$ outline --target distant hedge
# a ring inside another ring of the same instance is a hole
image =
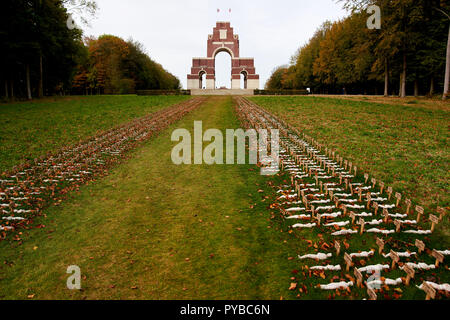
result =
[[[253,91],[255,95],[307,95],[310,93],[306,90],[261,90],[257,89]]]
[[[155,95],[191,95],[191,91],[189,90],[137,90],[136,93],[141,96],[150,95],[148,96]]]

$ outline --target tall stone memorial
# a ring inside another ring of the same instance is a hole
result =
[[[234,29],[230,26],[230,22],[217,22],[212,34],[208,35],[207,48],[207,56],[204,58],[193,58],[191,73],[187,75],[187,88],[191,90],[201,89],[205,88],[211,90],[216,90],[216,80],[215,59],[217,54],[221,52],[226,52],[230,54],[232,63],[231,80],[231,89],[236,90],[240,89],[253,90],[259,88],[259,75],[255,72],[254,58],[246,58],[240,57],[239,40],[239,36],[234,33]],[[244,87],[241,89],[241,74],[244,78]],[[206,77],[205,83],[202,81],[204,74]]]

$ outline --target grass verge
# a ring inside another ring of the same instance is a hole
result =
[[[0,104],[0,111],[2,115],[0,119],[0,172],[6,170],[27,160],[31,160],[47,153],[56,151],[64,146],[73,144],[106,130],[166,107],[190,99],[185,96],[133,96],[94,96],[58,98],[50,98],[29,102],[23,102],[7,104]]]
[[[203,120],[203,128],[229,129],[240,127],[233,112],[231,97],[210,98],[207,103],[155,139],[150,141],[132,154],[132,159],[113,170],[108,177],[82,188],[59,207],[52,207],[46,211],[46,217],[34,223],[44,224],[46,228],[23,231],[23,243],[0,242],[0,299],[25,299],[30,296],[36,299],[279,299],[287,296],[291,261],[289,255],[297,250],[295,242],[288,241],[291,235],[281,230],[279,224],[274,223],[267,206],[271,203],[265,196],[273,192],[269,178],[261,176],[253,165],[175,166],[169,157],[174,143],[169,140],[174,128],[192,129],[194,120]],[[82,291],[71,291],[66,288],[66,268],[71,265],[78,265],[82,272]]]
[[[251,100],[279,116],[299,129],[320,141],[353,163],[359,168],[387,184],[429,210],[435,211],[437,206],[449,207],[450,156],[449,143],[449,128],[450,110],[439,107],[433,108],[429,105],[401,105],[360,101],[345,99],[321,97],[255,97]]]

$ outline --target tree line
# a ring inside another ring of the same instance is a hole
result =
[[[112,94],[117,93],[122,94],[135,93],[136,90],[149,90],[154,89],[171,90],[176,90],[180,88],[180,82],[176,77],[165,70],[162,66],[151,59],[146,53],[142,45],[138,42],[132,40],[126,41],[118,37],[110,35],[102,35],[98,39],[92,38],[86,38],[83,53],[80,58],[81,62],[78,66],[76,74],[73,79],[72,92],[79,94]]]
[[[181,86],[178,79],[149,57],[141,44],[132,40],[125,41],[117,37],[107,35],[97,38],[84,38],[81,29],[71,27],[69,9],[95,11],[96,7],[95,1],[85,0],[3,0],[0,16],[0,95],[7,99],[40,97],[58,94],[102,94],[131,93],[139,89],[177,89]]]
[[[398,95],[402,97],[409,95],[433,95],[444,90],[444,79],[450,34],[449,30],[450,18],[447,14],[450,10],[450,2],[441,0],[343,0],[345,8],[350,10],[349,16],[336,22],[326,21],[307,43],[301,47],[291,59],[290,64],[276,68],[266,84],[266,89],[301,89],[310,88],[312,93],[336,94],[371,94]],[[381,10],[381,29],[369,29],[367,23],[369,15],[366,10],[369,5],[377,5]]]

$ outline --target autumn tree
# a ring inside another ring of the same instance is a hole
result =
[[[45,92],[49,94],[61,93],[68,89],[77,61],[78,52],[82,47],[80,30],[67,28],[68,13],[60,0],[3,0],[0,21],[0,51],[2,52],[0,80],[4,83],[5,97],[12,98],[18,96],[30,99],[34,96],[43,96]]]
[[[296,67],[295,71],[296,73],[296,88],[299,89],[311,88],[312,92],[320,90],[321,85],[321,81],[314,75],[314,62],[318,59],[320,51],[320,44],[324,39],[327,32],[331,27],[331,22],[325,22],[315,33],[313,37],[309,41],[309,42],[300,48],[297,54],[294,62]]]
[[[349,12],[349,16],[339,21],[325,23],[306,44],[301,46],[290,65],[282,72],[277,69],[273,77],[275,83],[285,89],[293,87],[297,89],[311,88],[313,92],[332,93],[340,92],[363,93],[377,93],[379,88],[384,88],[384,95],[387,96],[397,90],[399,96],[404,97],[408,93],[433,95],[438,87],[448,91],[450,80],[450,37],[449,22],[450,2],[440,0],[339,0]],[[381,10],[381,29],[369,29],[367,23],[369,15],[367,8],[372,5],[377,5]]]
[[[445,35],[448,33],[442,29],[448,30],[448,23],[445,16],[437,17],[437,10],[448,9],[449,3],[439,0],[340,0],[352,13],[362,12],[370,5],[376,4],[381,8],[382,18],[382,27],[375,42],[376,46],[374,51],[376,58],[372,71],[378,73],[384,68],[385,82],[385,95],[388,95],[388,88],[389,76],[391,72],[398,74],[400,80],[399,87],[399,95],[402,97],[406,96],[408,79],[414,83],[414,94],[417,95],[419,91],[419,84],[425,76],[430,83],[428,93],[433,94],[437,74],[443,71],[443,61],[445,61],[445,51],[443,43],[447,43]],[[408,78],[408,70],[412,73]]]
[[[286,72],[287,72],[288,68],[287,66],[280,66],[273,70],[272,74],[268,81],[266,82],[265,87],[266,90],[274,90],[285,89],[283,86],[283,77]]]
[[[87,59],[78,65],[78,71],[75,77],[73,86],[76,93],[115,94],[124,94],[133,93],[137,90],[158,89],[180,89],[180,83],[177,78],[165,70],[162,66],[151,59],[145,51],[144,47],[138,42],[132,40],[126,41],[118,37],[110,35],[103,35],[97,39],[88,37],[85,41],[87,53]]]

